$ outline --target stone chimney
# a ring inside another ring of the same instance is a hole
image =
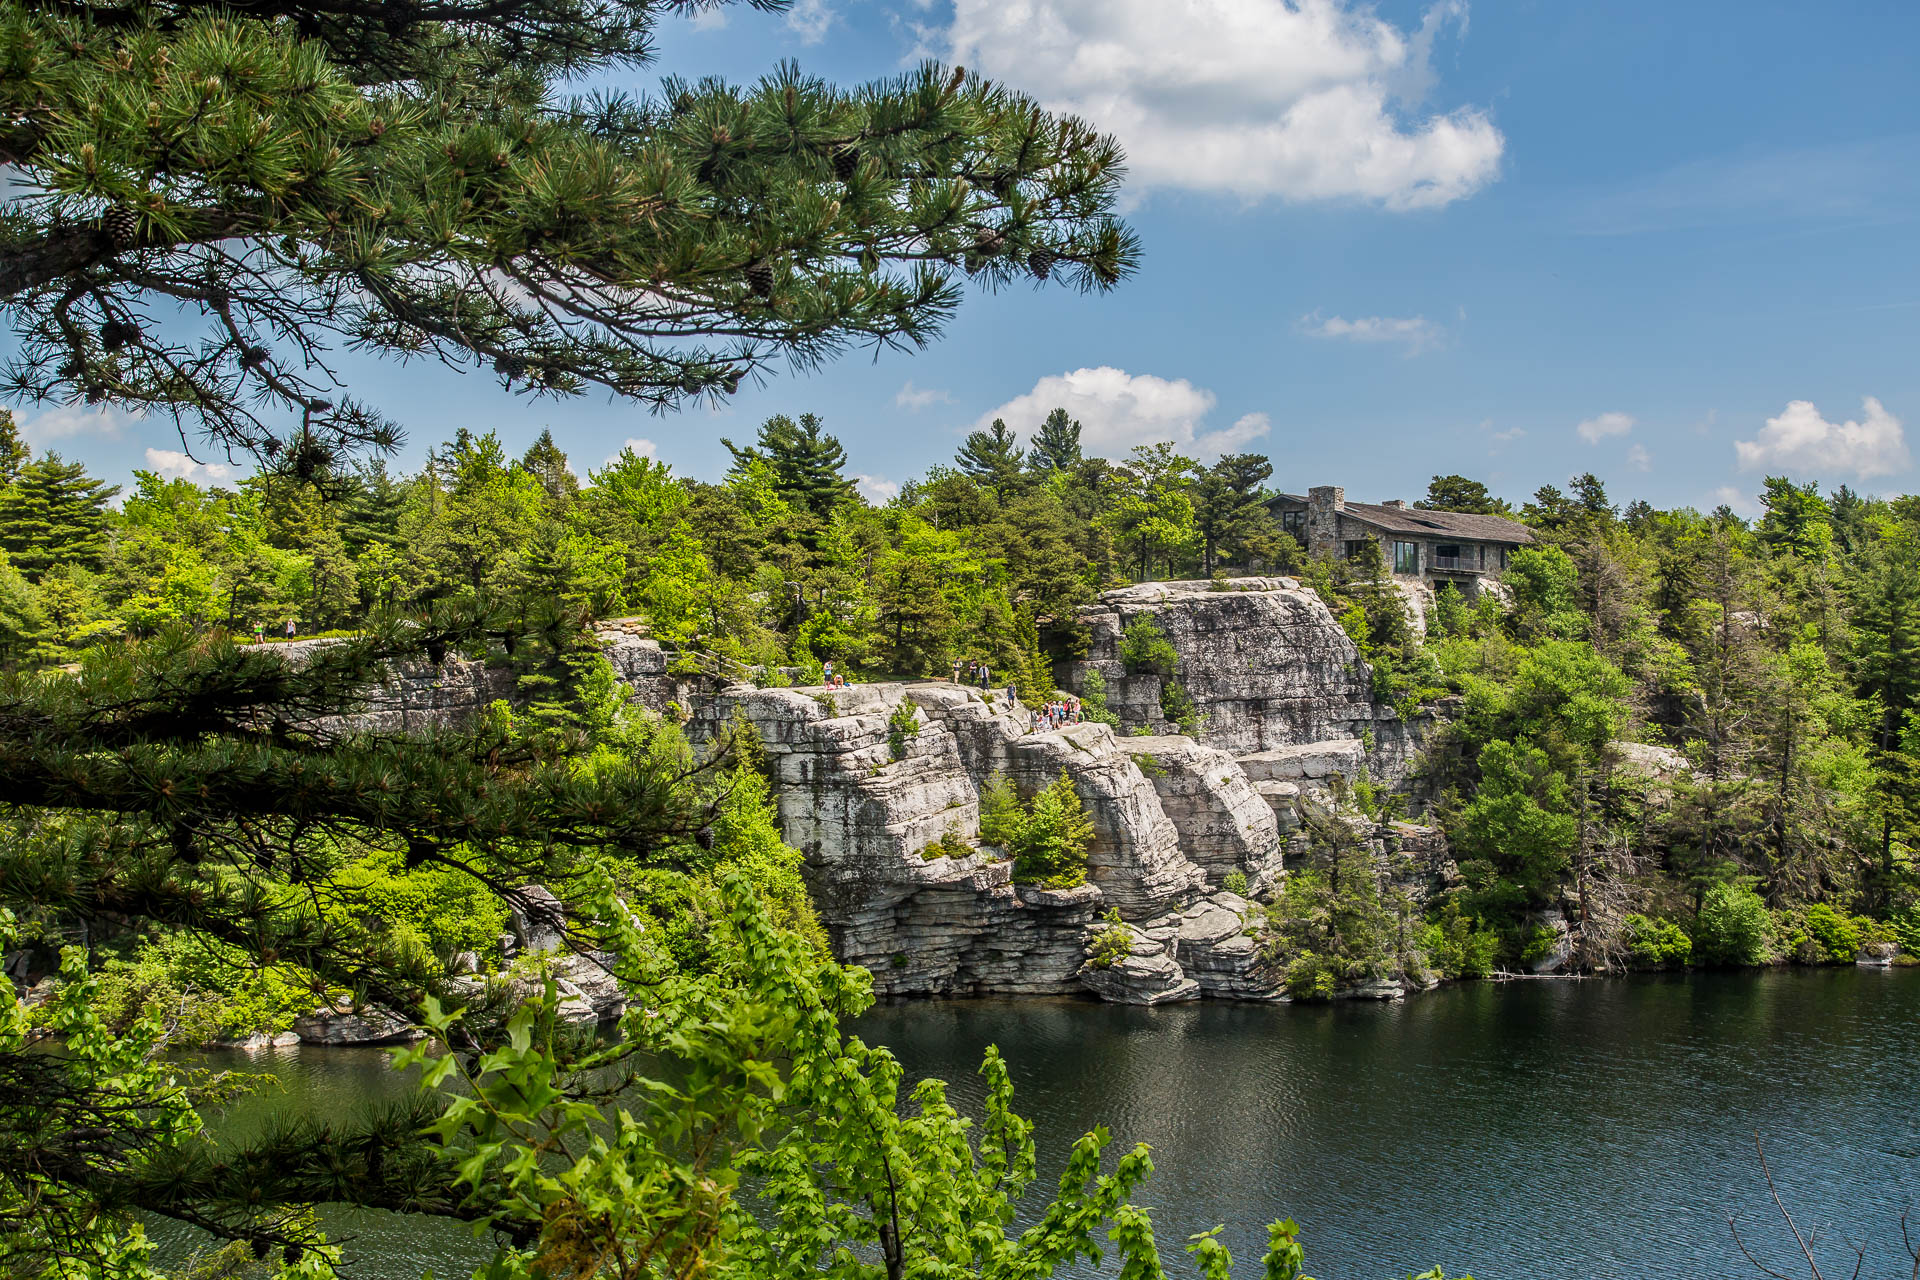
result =
[[[1380,505],[1390,508],[1403,511],[1407,509],[1407,504],[1404,500],[1394,499],[1385,501]]]
[[[1344,488],[1336,486],[1315,486],[1308,490],[1307,545],[1309,553],[1331,558],[1337,556],[1340,540],[1340,514],[1345,508]]]

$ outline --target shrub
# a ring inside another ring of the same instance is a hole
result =
[[[260,966],[239,949],[224,944],[168,933],[142,941],[129,959],[108,961],[101,970],[93,1006],[107,1027],[125,1029],[151,1009],[163,1009],[175,1023],[174,1039],[183,1045],[223,1039],[239,1039],[256,1032],[276,1033],[287,1030],[295,1019],[321,1004],[304,972],[287,966]]]
[[[1053,888],[1070,888],[1086,882],[1086,854],[1094,833],[1093,825],[1069,777],[1064,772],[1034,798],[1015,848],[1014,882]]]
[[[1195,736],[1198,731],[1200,718],[1190,696],[1182,683],[1176,679],[1168,678],[1162,685],[1159,700],[1163,716],[1178,727],[1182,733],[1188,736]]]
[[[1125,627],[1120,652],[1122,662],[1130,674],[1154,673],[1164,676],[1172,676],[1178,663],[1179,655],[1152,617],[1143,613],[1135,618]]]
[[[1800,948],[1802,958],[1812,963],[1852,964],[1862,943],[1861,931],[1854,922],[1825,903],[1815,903],[1806,908],[1804,916],[1804,930],[1812,946]]]
[[[1478,919],[1470,920],[1460,912],[1456,904],[1450,903],[1441,918],[1425,926],[1420,935],[1420,949],[1425,952],[1431,965],[1448,979],[1485,978],[1493,972],[1499,949],[1499,935],[1482,927]]]
[[[1628,916],[1625,922],[1629,958],[1634,968],[1662,968],[1684,966],[1690,961],[1693,948],[1693,941],[1678,924],[1635,913]]]
[[[1769,915],[1760,897],[1750,889],[1730,884],[1712,886],[1704,895],[1693,933],[1693,955],[1696,962],[1704,965],[1729,967],[1758,965],[1767,962],[1770,931]]]
[[[1004,774],[995,772],[980,791],[978,832],[981,842],[1012,851],[1017,846],[1025,825],[1025,815],[1018,793]]]
[[[930,861],[943,857],[963,858],[971,855],[974,851],[956,827],[949,826],[943,835],[923,848],[920,853],[923,860]]]
[[[837,701],[833,695],[824,693],[818,693],[809,695],[814,702],[822,709],[827,718],[838,718],[839,712]]]
[[[1285,987],[1295,1000],[1310,1001],[1330,1000],[1337,986],[1338,978],[1332,958],[1304,950],[1290,961],[1286,970]]]
[[[1104,678],[1097,669],[1088,669],[1084,677],[1082,691],[1080,695],[1082,718],[1088,721],[1103,723],[1116,728],[1120,727],[1118,717],[1108,709]]]
[[[1102,919],[1106,927],[1098,933],[1091,944],[1088,963],[1095,968],[1108,968],[1131,955],[1131,935],[1116,909],[1110,909]]]
[[[1247,877],[1244,872],[1238,869],[1227,872],[1223,880],[1223,887],[1229,892],[1243,897],[1247,894],[1249,886]]]
[[[908,742],[917,737],[920,731],[919,720],[912,702],[902,701],[889,716],[887,722],[887,736],[891,760],[898,761],[905,757]]]

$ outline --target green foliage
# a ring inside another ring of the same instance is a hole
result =
[[[1634,967],[1652,969],[1683,967],[1692,959],[1693,941],[1680,925],[1672,921],[1652,918],[1638,913],[1630,913],[1624,922],[1629,958]]]
[[[1115,728],[1119,728],[1119,718],[1108,708],[1105,679],[1097,669],[1089,668],[1084,676],[1080,698],[1083,719],[1092,722],[1103,723]]]
[[[129,958],[106,961],[94,981],[93,1007],[103,1027],[118,1033],[128,1032],[153,1011],[173,1021],[171,1035],[177,1043],[191,1045],[287,1031],[295,1018],[312,1011],[321,1001],[310,976],[283,966],[262,965],[237,947],[172,933],[159,934],[137,944]]]
[[[1693,928],[1693,958],[1696,963],[1715,967],[1760,965],[1767,962],[1772,931],[1770,919],[1764,903],[1751,889],[1732,884],[1718,884],[1706,891]]]
[[[1130,932],[1116,909],[1110,909],[1102,918],[1103,927],[1095,936],[1089,947],[1087,964],[1095,968],[1108,968],[1132,955]]]
[[[1052,888],[1071,888],[1085,882],[1087,866],[1086,854],[1095,834],[1093,824],[1070,778],[1064,772],[1034,797],[1021,830],[1011,846],[1015,856],[1014,882]]]
[[[1175,678],[1169,677],[1162,682],[1159,699],[1160,708],[1164,717],[1176,725],[1181,733],[1191,737],[1197,735],[1200,724],[1200,716],[1183,683]]]
[[[1003,774],[995,772],[980,789],[978,830],[982,842],[1013,852],[1024,828],[1025,811],[1017,791],[1010,780]]]
[[[1419,944],[1429,963],[1443,976],[1449,979],[1487,978],[1495,971],[1501,943],[1498,934],[1481,926],[1481,921],[1463,915],[1457,901],[1448,901],[1439,916],[1422,927]]]
[[[440,1094],[432,1131],[458,1184],[480,1198],[496,1228],[534,1224],[524,1247],[499,1249],[484,1274],[498,1280],[568,1273],[579,1261],[645,1246],[674,1273],[738,1280],[814,1275],[821,1255],[870,1254],[895,1275],[1049,1275],[1072,1259],[1095,1256],[1096,1232],[1110,1238],[1128,1278],[1158,1280],[1163,1274],[1150,1217],[1130,1202],[1152,1169],[1144,1146],[1102,1171],[1108,1134],[1098,1129],[1073,1145],[1053,1199],[1026,1230],[1011,1235],[1015,1207],[1037,1174],[1031,1125],[1013,1112],[1010,1074],[996,1049],[986,1051],[984,1123],[961,1116],[937,1079],[904,1089],[904,1073],[890,1052],[844,1036],[841,1022],[872,1003],[865,975],[832,964],[770,925],[746,884],[724,880],[711,911],[723,930],[721,971],[686,979],[665,968],[631,925],[610,937],[628,982],[657,994],[624,1017],[616,1044],[577,1049],[555,1031],[553,991],[514,1014],[508,1041],[480,1060],[418,1047],[398,1056]],[[1292,1223],[1271,1228],[1264,1272],[1276,1280],[1297,1280],[1303,1259]],[[564,1081],[584,1073],[619,1075],[627,1090],[605,1105],[569,1094]],[[1206,1277],[1226,1277],[1232,1260],[1209,1232],[1188,1245]],[[671,1085],[633,1072],[636,1059],[681,1064]],[[456,1035],[456,1019],[432,1007],[427,1022],[441,1038]],[[600,916],[624,920],[626,904],[603,894]]]
[[[1853,964],[1862,945],[1874,931],[1872,921],[1851,919],[1824,902],[1817,902],[1795,911],[1774,913],[1772,932],[1781,950],[1789,959],[1805,964]]]
[[[887,717],[887,736],[890,758],[897,762],[906,756],[908,743],[918,737],[920,730],[920,718],[914,705],[908,701],[902,701]]]
[[[1543,905],[1557,891],[1561,875],[1567,869],[1576,833],[1576,819],[1569,809],[1564,778],[1553,770],[1543,750],[1498,740],[1482,749],[1478,762],[1482,782],[1477,792],[1448,825],[1449,836],[1462,859],[1461,871],[1474,889],[1482,911],[1494,914],[1510,912],[1527,905]]]
[[[1223,879],[1223,888],[1228,892],[1243,896],[1247,894],[1249,887],[1248,878],[1244,872],[1236,868],[1226,873]]]
[[[1125,627],[1120,648],[1120,657],[1129,674],[1151,673],[1171,678],[1177,667],[1180,656],[1151,615],[1143,613],[1135,616]]]
[[[959,859],[971,856],[975,851],[956,826],[949,826],[939,838],[925,846],[919,853],[924,862],[944,857]]]

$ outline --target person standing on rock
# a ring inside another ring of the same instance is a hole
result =
[[[296,620],[290,616],[285,623],[285,638],[289,641],[295,639],[297,633]]]
[[[951,664],[952,669],[951,682],[956,684],[960,684],[960,674],[962,665],[962,661],[956,657]]]
[[[834,684],[833,669],[833,664],[830,659],[823,664],[824,683],[831,688]]]
[[[989,692],[991,687],[989,664],[983,661],[979,666],[979,686],[983,692]]]

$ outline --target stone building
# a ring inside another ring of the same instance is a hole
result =
[[[1317,486],[1305,496],[1279,494],[1271,505],[1276,517],[1310,554],[1336,558],[1352,558],[1369,541],[1378,544],[1384,567],[1395,579],[1435,587],[1447,582],[1471,597],[1483,581],[1499,579],[1513,550],[1536,541],[1527,526],[1503,517],[1417,509],[1398,499],[1378,504],[1349,502],[1340,486]]]

